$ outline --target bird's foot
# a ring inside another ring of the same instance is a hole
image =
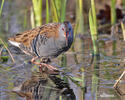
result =
[[[35,59],[38,59],[38,57],[35,57],[31,59],[31,63],[38,65],[40,65],[40,63],[35,61],[37,60]]]
[[[47,63],[47,64],[51,62],[52,61],[48,58],[42,58],[41,62],[43,63]]]
[[[39,71],[43,73],[46,73],[52,75],[58,75],[60,71],[56,68],[50,65],[43,63],[42,62],[39,68]]]
[[[31,62],[34,64],[35,64],[40,66],[39,70],[42,72],[43,71],[43,67],[45,67],[49,69],[50,71],[55,72],[59,72],[59,70],[51,65],[41,62],[41,63],[34,61],[39,58],[37,57],[33,58],[32,58]]]
[[[40,67],[44,66],[53,71],[57,71],[59,70],[51,65],[43,63],[40,63]]]

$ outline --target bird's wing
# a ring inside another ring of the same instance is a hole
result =
[[[48,38],[52,37],[57,38],[58,38],[58,27],[61,25],[58,23],[50,23],[52,24],[47,24],[40,26],[42,27],[37,27],[31,30],[27,31],[17,34],[13,37],[9,38],[9,41],[14,45],[19,47],[20,44],[26,46],[24,47],[29,47],[30,46],[33,39],[39,34]]]

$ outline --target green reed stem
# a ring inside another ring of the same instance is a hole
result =
[[[65,67],[66,68],[67,64],[67,58],[66,54],[63,54],[61,58],[61,67]],[[66,83],[68,81],[67,77],[64,76],[63,79]],[[66,70],[66,69],[65,69],[65,70]]]
[[[60,97],[59,95],[59,100],[63,100],[61,95]]]
[[[84,20],[83,15],[83,8],[82,4],[83,6],[83,1],[81,0],[77,0],[76,5],[76,23],[78,23],[78,31],[77,29],[78,33],[84,33],[84,21],[83,18]]]
[[[34,12],[35,18],[35,25],[38,26],[42,25],[42,0],[32,0]]]
[[[98,91],[99,77],[99,63],[98,63],[100,59],[100,56],[98,55],[94,55],[93,65],[94,69],[93,67],[92,81],[92,88],[91,86],[92,98],[94,100],[98,100],[98,97],[97,99],[98,95]]]
[[[115,6],[116,4],[116,0],[111,0],[111,23],[113,26],[116,22],[116,10]]]
[[[94,0],[91,0],[91,8],[89,12],[89,23],[91,34],[92,41],[93,43],[94,55],[97,55],[98,54],[97,43],[97,28],[96,15],[95,7]]]
[[[33,10],[32,6],[31,8],[31,12],[30,19],[32,28],[36,27],[35,26],[35,20]]]
[[[89,22],[90,26],[91,36],[93,44],[94,54],[96,55],[98,53],[97,49],[98,51],[97,46],[97,42],[96,44],[97,38],[97,33],[96,24],[95,26],[93,19],[94,21],[93,17],[91,9],[90,8],[89,15]]]
[[[61,63],[62,61],[61,66],[65,66],[66,68],[67,60],[66,55],[64,53],[62,56]]]
[[[98,39],[97,28],[96,13],[95,7],[94,0],[91,0],[91,8],[89,12],[89,23],[91,35],[93,45],[94,55],[94,59],[93,57],[94,61],[93,59],[94,69],[93,67],[94,72],[92,76],[92,95],[94,100],[97,100],[97,93],[98,87],[98,83],[99,79],[98,81],[99,73],[98,75],[99,72],[98,71],[99,67],[98,62],[99,58],[98,60],[99,56],[98,54],[99,54],[97,39]]]
[[[0,16],[1,16],[4,3],[5,0],[2,0],[0,11]]]
[[[98,97],[97,99],[98,95],[98,80],[99,80],[97,75],[93,74],[92,77],[92,99],[94,100],[98,100]]]
[[[52,16],[53,22],[64,22],[65,21],[66,11],[66,4],[67,0],[51,0],[51,6]]]
[[[62,6],[61,1],[63,0],[54,0],[56,9],[57,9],[57,13],[59,18],[60,18],[61,12],[61,4]],[[59,21],[60,21],[60,20],[59,19]]]
[[[93,33],[97,34],[97,26],[96,13],[94,0],[91,0],[91,5],[92,13],[92,17],[94,26],[94,30],[95,32]]]
[[[3,44],[4,47],[8,52],[13,62],[14,64],[15,62],[15,61],[9,49],[8,48],[6,43],[0,38],[0,43]]]
[[[124,42],[125,40],[125,27],[123,23],[124,22],[121,22],[121,26],[123,35]]]
[[[113,50],[112,55],[115,56],[116,56],[117,52],[116,54],[117,45],[116,42],[117,44],[116,40],[114,40],[112,46],[113,46],[112,49]]]
[[[60,15],[61,22],[64,22],[65,21],[66,11],[66,4],[67,0],[61,0],[61,17]]]
[[[56,4],[54,0],[51,0],[51,6],[52,16],[53,22],[59,22],[59,18],[58,13],[56,6]]]
[[[46,0],[46,23],[49,23],[50,19],[48,18],[50,17],[49,10],[49,4],[48,0]]]

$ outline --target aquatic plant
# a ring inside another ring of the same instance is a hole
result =
[[[48,0],[46,0],[46,23],[49,23],[50,19],[50,15],[49,4]]]
[[[125,40],[125,24],[124,26],[123,22],[121,22],[121,26],[123,35],[124,42]]]
[[[66,4],[67,0],[62,0],[61,4],[62,6],[61,7],[61,11],[60,18],[61,22],[65,21],[66,13]]]
[[[0,37],[0,44],[4,45],[3,46],[8,52],[13,62],[15,62],[15,61],[11,53],[7,47],[7,45]],[[4,6],[4,0],[2,0],[0,11],[0,18],[2,14],[3,4]],[[7,56],[1,56],[1,52],[3,51],[0,51],[0,55],[2,60],[4,60],[8,58]]]
[[[55,22],[59,22],[59,17],[58,13],[59,9],[57,12],[57,3],[55,3],[59,0],[54,1],[56,0],[51,0],[51,7],[52,17],[52,21]]]
[[[98,88],[98,84],[99,78],[98,80],[99,74],[99,70],[98,72],[99,66],[99,62],[98,64],[99,58],[99,53],[97,39],[98,39],[97,28],[96,16],[95,5],[94,0],[91,0],[91,8],[89,12],[89,23],[91,35],[93,46],[94,53],[93,58],[93,62],[94,66],[93,67],[92,82],[92,86],[91,90],[92,92],[92,96],[94,100],[97,100],[97,94]]]
[[[30,20],[32,28],[33,28],[37,25],[35,25],[35,21],[34,14],[32,6],[30,10],[31,11],[30,18]]]
[[[77,29],[77,33],[82,33],[83,35],[84,31],[84,22],[83,18],[84,20],[83,15],[83,1],[81,0],[77,0],[76,3],[76,23]]]
[[[91,8],[89,12],[89,23],[91,35],[92,40],[93,44],[93,48],[95,56],[97,53],[98,55],[97,42],[97,27],[96,16],[95,7],[94,0],[91,0]]]
[[[64,22],[65,21],[66,11],[66,4],[67,0],[51,0],[51,6],[52,20],[54,22]]]
[[[0,16],[1,16],[4,3],[4,0],[2,0],[0,11]]]
[[[39,26],[42,25],[42,0],[32,0],[33,7],[35,19],[35,26]]]
[[[116,5],[116,0],[111,0],[111,23],[113,26],[116,22],[116,10],[115,3]]]

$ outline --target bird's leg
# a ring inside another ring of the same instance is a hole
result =
[[[35,60],[39,58],[37,57],[35,57],[31,59],[31,61],[33,64],[40,65],[40,63],[35,61]]]
[[[58,69],[48,64],[42,63],[40,63],[41,67],[44,66],[53,71],[57,70],[58,72]]]
[[[58,71],[58,69],[48,64],[41,62],[41,63],[34,61],[39,58],[37,57],[35,57],[31,59],[31,61],[32,63],[40,66],[40,68],[44,66],[53,71],[56,70]]]
[[[37,57],[35,57],[31,59],[31,61],[32,63],[40,66],[39,69],[41,71],[42,71],[42,67],[40,63],[35,61],[35,60],[39,58]]]

